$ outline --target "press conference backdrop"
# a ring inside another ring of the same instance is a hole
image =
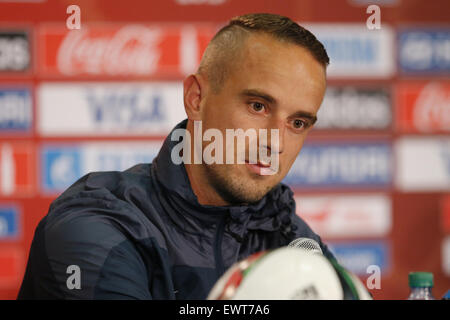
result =
[[[405,299],[408,294],[408,271],[432,271],[435,277],[434,294],[439,298],[450,286],[450,80],[450,2],[446,0],[341,0],[285,1],[237,0],[141,0],[1,1],[0,5],[0,299],[14,299],[19,289],[35,228],[54,198],[86,172],[101,170],[123,170],[137,163],[149,162],[155,157],[163,139],[174,125],[185,117],[182,101],[182,80],[188,73],[195,71],[204,49],[215,32],[232,16],[252,12],[269,12],[287,15],[310,29],[324,44],[331,58],[328,74],[329,83],[317,125],[284,181],[292,187],[296,194],[297,212],[329,244],[340,262],[360,277],[365,284],[369,277],[369,290],[376,299]],[[66,27],[67,7],[75,3],[81,10],[81,29],[71,31]],[[378,4],[381,10],[381,29],[370,30],[365,23],[370,15],[365,11],[370,4]],[[370,278],[378,269],[381,277],[379,282]]]

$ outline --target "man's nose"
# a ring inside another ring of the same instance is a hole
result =
[[[274,120],[270,122],[270,126],[267,129],[268,133],[267,146],[270,151],[276,153],[282,153],[284,149],[284,139],[286,127],[285,126],[285,122],[282,120],[278,119],[274,119]]]

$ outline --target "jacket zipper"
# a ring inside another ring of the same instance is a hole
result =
[[[216,269],[218,274],[218,278],[223,275],[224,271],[225,273],[222,252],[222,243],[226,218],[225,216],[219,223],[217,229],[216,237],[215,242],[214,257],[215,255]]]

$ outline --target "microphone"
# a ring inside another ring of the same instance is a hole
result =
[[[358,278],[352,273],[345,268],[340,265],[336,259],[327,259],[331,265],[332,265],[338,276],[342,286],[344,296],[343,299],[348,300],[360,299],[365,300],[371,300],[372,298],[367,290]],[[299,248],[309,253],[321,255],[323,256],[323,253],[321,249],[319,244],[314,240],[309,238],[298,238],[289,243],[288,247]]]
[[[319,244],[314,240],[309,238],[297,238],[288,244],[288,247],[299,248],[313,254],[318,254],[323,255],[323,253],[321,249]]]

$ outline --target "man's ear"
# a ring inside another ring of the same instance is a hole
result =
[[[192,74],[185,79],[183,83],[184,89],[184,102],[185,110],[189,120],[201,120],[201,102],[204,95],[205,86],[200,76]]]

